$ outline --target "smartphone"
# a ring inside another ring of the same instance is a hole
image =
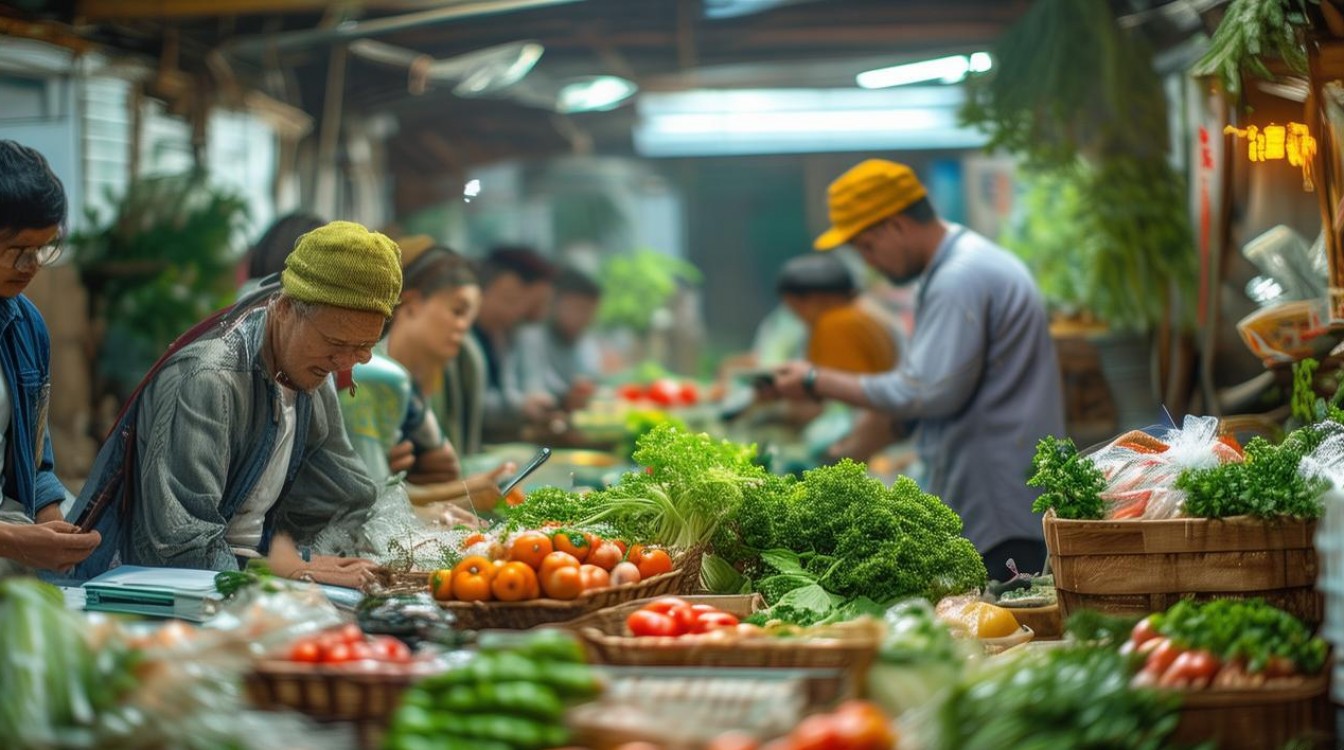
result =
[[[549,459],[552,453],[551,449],[543,446],[516,475],[500,484],[500,495],[505,496],[520,483]]]

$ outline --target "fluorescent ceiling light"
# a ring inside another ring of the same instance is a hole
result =
[[[933,81],[940,81],[944,83],[956,83],[962,81],[969,72],[983,72],[992,68],[992,59],[987,52],[977,52],[970,55],[957,55],[865,71],[856,76],[856,83],[863,89],[877,89]]]
[[[637,92],[638,88],[633,82],[616,76],[596,76],[570,82],[561,88],[557,95],[556,110],[563,113],[569,113],[610,110],[614,108]]]
[[[633,134],[637,152],[648,157],[729,155],[909,149],[954,149],[979,147],[987,141],[983,133],[959,126],[956,113],[965,97],[960,88],[916,87],[890,91],[832,90],[752,90],[720,91],[708,90],[674,93],[644,93],[637,104],[639,118]]]

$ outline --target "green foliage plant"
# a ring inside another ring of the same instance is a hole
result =
[[[700,271],[690,262],[650,249],[642,249],[627,253],[611,255],[604,260],[599,273],[602,297],[598,312],[599,325],[609,328],[628,328],[637,333],[645,333],[651,328],[655,313],[671,301],[681,284],[698,284],[703,279]]]

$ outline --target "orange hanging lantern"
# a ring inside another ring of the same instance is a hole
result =
[[[1260,128],[1254,125],[1239,128],[1229,125],[1224,128],[1224,133],[1246,138],[1248,158],[1253,162],[1287,160],[1291,166],[1301,168],[1303,175],[1303,188],[1307,191],[1314,191],[1314,184],[1312,167],[1317,150],[1317,143],[1306,125],[1298,123],[1290,123],[1285,126],[1273,124]]]

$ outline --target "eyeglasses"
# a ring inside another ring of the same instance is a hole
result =
[[[10,259],[14,268],[21,271],[36,267],[42,267],[49,266],[57,260],[62,253],[63,247],[57,241],[43,246],[29,247],[10,247],[5,249],[0,257]]]

